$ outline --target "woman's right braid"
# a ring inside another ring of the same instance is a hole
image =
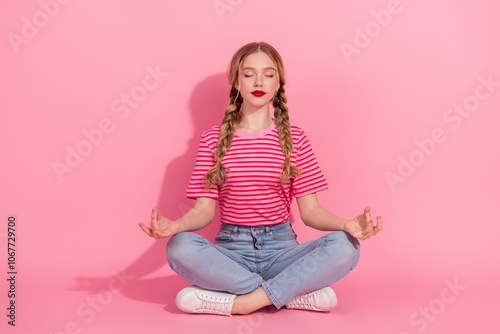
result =
[[[242,97],[240,97],[236,88],[232,87],[230,94],[230,99],[228,107],[225,110],[225,114],[222,123],[216,149],[214,153],[216,160],[216,164],[203,176],[206,181],[206,188],[209,188],[213,185],[222,185],[226,180],[227,175],[231,171],[222,165],[222,160],[230,146],[234,135],[235,126],[241,120],[240,110],[242,101]]]

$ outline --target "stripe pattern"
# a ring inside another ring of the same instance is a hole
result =
[[[293,197],[298,197],[328,189],[327,182],[321,170],[311,147],[303,130],[296,126],[291,126],[291,131],[294,148],[291,157],[291,164],[302,170],[302,175],[298,178],[291,178],[281,186],[279,178],[281,165],[285,159],[280,146],[276,125],[274,121],[269,128],[258,133],[250,134],[236,131],[230,147],[221,163],[230,170],[225,183],[220,186],[213,186],[209,189],[205,188],[203,175],[217,163],[214,154],[219,136],[221,126],[217,125],[206,130],[201,137],[194,169],[186,192],[187,198],[207,197],[218,199],[219,203],[221,223],[234,224],[249,226],[257,226],[278,224],[289,220]]]

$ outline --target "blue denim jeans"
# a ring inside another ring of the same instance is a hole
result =
[[[276,307],[280,308],[296,296],[328,286],[343,277],[356,266],[359,258],[359,241],[343,231],[332,232],[312,241],[301,244],[296,243],[296,235],[288,220],[286,222],[277,225],[253,227],[226,224],[222,223],[214,243],[197,234],[189,232],[182,232],[173,236],[167,244],[167,256],[170,267],[183,278],[200,287],[211,290],[224,291],[238,295],[250,293],[261,286]]]

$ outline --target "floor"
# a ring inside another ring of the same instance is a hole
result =
[[[338,307],[327,313],[285,309],[277,310],[271,306],[245,316],[227,316],[186,314],[177,309],[174,303],[176,293],[189,283],[175,274],[166,265],[153,275],[136,279],[132,266],[129,272],[110,270],[110,274],[104,277],[79,277],[59,271],[52,276],[48,274],[25,274],[18,277],[18,289],[23,294],[17,297],[16,327],[1,325],[11,333],[75,334],[80,333],[177,333],[243,333],[333,333],[407,334],[414,333],[498,333],[499,326],[496,320],[498,292],[496,277],[462,275],[456,276],[445,272],[422,275],[420,271],[403,264],[389,272],[387,267],[377,272],[371,271],[361,262],[355,270],[332,286],[338,297]]]

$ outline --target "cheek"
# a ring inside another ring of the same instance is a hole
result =
[[[278,90],[279,86],[279,79],[275,78],[274,79],[271,84],[271,86],[275,89],[273,90]]]
[[[253,83],[252,78],[242,78],[240,81],[240,89],[243,90],[245,89],[253,86]]]

